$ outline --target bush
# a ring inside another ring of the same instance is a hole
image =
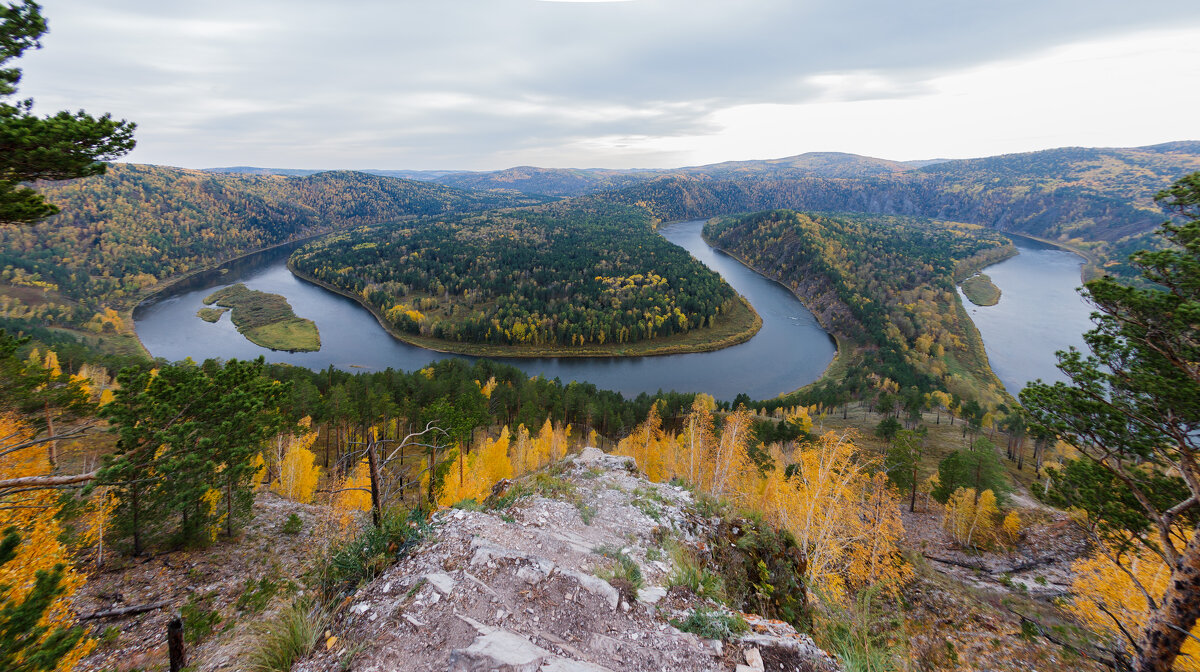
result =
[[[806,564],[793,536],[785,530],[776,529],[759,517],[727,517],[722,521],[709,545],[713,550],[713,562],[720,574],[727,603],[734,608],[784,620],[803,632],[811,629],[807,593],[804,583]]]
[[[686,619],[671,619],[671,624],[683,632],[690,632],[706,639],[729,639],[748,630],[748,625],[740,615],[701,607],[692,611]]]
[[[378,526],[372,526],[365,529],[352,539],[333,546],[319,567],[317,579],[326,595],[331,595],[343,589],[351,589],[361,583],[372,579],[418,544],[429,531],[429,525],[421,512],[404,510],[394,511],[383,514]]]
[[[862,591],[846,605],[818,594],[821,599],[821,607],[815,639],[822,648],[836,655],[846,672],[887,672],[906,669],[905,662],[907,655],[902,628],[899,619],[885,616],[877,607],[879,588],[875,586]]]
[[[246,658],[248,669],[258,672],[289,672],[295,662],[310,654],[318,643],[329,622],[328,613],[306,601],[297,600],[272,619],[255,625],[253,632],[256,639]]]
[[[294,535],[298,534],[303,529],[303,520],[295,513],[291,513],[281,526],[280,531],[285,534]]]

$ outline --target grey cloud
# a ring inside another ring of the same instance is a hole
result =
[[[83,106],[141,122],[140,146],[131,159],[193,166],[306,161],[313,167],[503,167],[503,158],[540,150],[547,156],[571,156],[566,148],[595,137],[686,135],[704,129],[713,111],[742,103],[801,103],[829,94],[811,78],[829,73],[868,72],[878,81],[871,88],[839,94],[849,99],[910,96],[922,92],[925,80],[948,71],[1080,40],[1140,29],[1200,24],[1200,4],[1187,0],[1165,0],[1150,11],[1123,0],[1099,0],[1082,6],[1074,0],[1023,0],[1001,3],[971,3],[958,0],[851,2],[832,0],[641,0],[619,3],[560,3],[525,0],[362,1],[336,4],[303,0],[165,2],[145,1],[45,0],[52,31],[43,50],[24,58],[26,92],[49,109]]]

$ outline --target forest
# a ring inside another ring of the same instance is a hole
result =
[[[482,343],[518,346],[593,346],[634,344],[705,329],[733,316],[744,317],[740,299],[721,277],[657,234],[648,215],[640,209],[592,202],[559,204],[353,230],[309,244],[293,253],[289,265],[298,272],[363,299],[397,331],[453,343]]]
[[[705,226],[705,235],[713,244],[738,256],[743,262],[792,288],[850,351],[839,354],[843,368],[809,392],[824,396],[808,399],[805,403],[822,401],[838,387],[842,394],[873,387],[913,388],[923,394],[939,391],[964,399],[975,399],[985,407],[1001,405],[1005,395],[988,366],[978,338],[955,293],[955,281],[984,266],[1016,253],[1014,247],[1000,235],[979,226],[903,217],[836,214],[803,214],[783,209],[749,215],[714,219]]]
[[[37,189],[63,212],[36,225],[0,228],[0,271],[7,287],[0,294],[0,309],[5,317],[34,319],[44,324],[83,327],[110,308],[122,314],[164,282],[254,250],[342,228],[395,221],[406,217],[452,213],[542,202],[544,198],[486,192],[468,192],[440,185],[348,172],[330,172],[300,177],[230,175],[156,166],[116,164],[104,174],[67,182],[40,182]]]

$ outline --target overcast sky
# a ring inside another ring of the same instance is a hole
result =
[[[666,167],[839,150],[891,159],[979,156],[1063,146],[1128,146],[1200,138],[1200,5],[1197,0],[653,0],[574,2],[535,0],[320,0],[42,0],[50,28],[42,50],[24,56],[21,95],[34,96],[41,112],[81,108],[138,122],[138,146],[129,161],[192,167],[244,165],[304,168],[438,168],[493,169],[525,164],[561,167]]]

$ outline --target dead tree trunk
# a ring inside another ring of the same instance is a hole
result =
[[[187,661],[186,650],[184,642],[183,625],[181,617],[176,616],[168,623],[167,630],[167,635],[168,643],[170,672],[180,672],[186,665]]]

